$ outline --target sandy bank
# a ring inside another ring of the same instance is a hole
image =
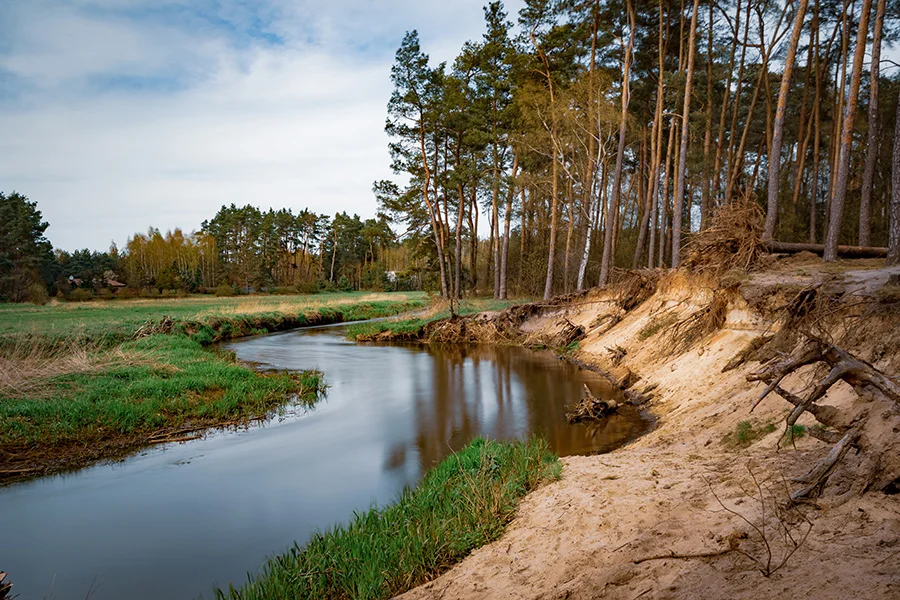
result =
[[[784,444],[784,420],[792,406],[773,393],[751,415],[750,408],[764,386],[745,379],[761,365],[752,361],[724,373],[723,368],[755,338],[778,331],[778,308],[811,282],[830,280],[829,285],[844,285],[844,315],[832,319],[835,339],[846,349],[896,378],[900,368],[900,306],[886,293],[889,275],[875,262],[858,261],[847,273],[828,273],[816,259],[790,259],[730,287],[722,317],[712,331],[685,345],[672,338],[674,324],[707,309],[723,287],[707,278],[666,274],[653,294],[634,308],[623,309],[619,292],[600,289],[567,302],[534,311],[515,325],[522,337],[551,336],[572,325],[584,328],[577,357],[622,377],[636,378],[635,391],[650,390],[648,408],[660,419],[656,430],[626,447],[606,455],[565,459],[563,479],[528,496],[503,539],[479,550],[439,579],[401,596],[405,600],[421,599],[584,598],[636,599],[719,598],[734,600],[768,598],[865,599],[900,598],[900,499],[894,487],[859,494],[859,468],[865,456],[847,454],[816,501],[785,509],[785,501],[797,484],[790,482],[827,454],[831,446],[808,436]],[[841,407],[859,401],[851,387],[841,382],[821,402]],[[814,382],[814,366],[787,377],[784,386],[799,392]],[[860,301],[877,307],[876,316],[846,319]],[[793,550],[785,565],[767,577],[760,570],[773,570]],[[813,425],[808,413],[798,423]]]

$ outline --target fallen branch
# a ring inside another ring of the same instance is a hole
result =
[[[669,553],[651,556],[639,559],[633,561],[633,564],[640,564],[648,561],[666,559],[691,559],[710,558],[724,555],[734,551],[731,547],[713,552],[690,554],[676,554],[673,550]]]

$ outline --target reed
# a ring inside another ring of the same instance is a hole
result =
[[[469,554],[472,550],[499,538],[523,496],[543,483],[557,479],[561,472],[561,465],[542,440],[534,439],[527,442],[500,443],[476,439],[460,452],[449,457],[428,472],[417,488],[404,490],[396,504],[356,514],[348,525],[315,535],[306,547],[295,546],[285,554],[270,559],[259,575],[249,577],[244,587],[215,590],[218,600],[307,599],[348,599],[373,600],[390,598],[436,577]]]

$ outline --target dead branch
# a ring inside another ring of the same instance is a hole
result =
[[[7,577],[7,573],[0,571],[0,600],[5,600],[11,598],[11,594],[12,584],[5,581]]]
[[[569,424],[573,424],[585,421],[598,421],[618,410],[618,404],[615,400],[598,398],[593,395],[585,383],[584,385],[584,391],[587,396],[574,406],[569,408],[566,417]]]
[[[833,344],[817,338],[810,338],[807,343],[799,347],[788,357],[771,363],[748,375],[747,381],[763,381],[768,385],[754,403],[751,411],[773,391],[795,407],[784,421],[789,432],[804,412],[810,413],[820,423],[837,431],[807,429],[812,438],[835,444],[826,457],[816,465],[803,477],[795,480],[806,484],[790,495],[793,502],[820,494],[837,466],[852,447],[864,451],[868,454],[867,466],[871,472],[862,474],[867,489],[876,478],[875,470],[882,469],[881,455],[896,447],[893,438],[875,436],[870,439],[864,435],[869,419],[897,420],[896,414],[900,404],[900,385],[875,367]],[[893,409],[880,411],[880,417],[872,417],[867,410],[854,407],[844,409],[817,404],[838,381],[843,381],[852,386],[858,397],[866,401],[893,404]],[[781,384],[786,377],[801,368],[816,363],[821,363],[830,367],[828,373],[818,381],[804,397],[784,388]],[[804,297],[795,299],[794,306],[801,306],[812,298],[813,290],[805,290]],[[888,473],[888,479],[896,478]]]
[[[734,551],[732,548],[727,548],[717,551],[703,553],[689,554],[677,554],[673,551],[666,553],[642,558],[633,561],[633,564],[640,564],[648,561],[666,559],[694,559],[718,557]]]
[[[791,496],[791,500],[795,502],[803,498],[809,497],[815,492],[820,493],[837,465],[860,437],[860,431],[851,431],[846,434],[831,450],[827,456],[808,473],[804,477],[799,478],[799,482],[806,482],[805,486],[795,491]]]

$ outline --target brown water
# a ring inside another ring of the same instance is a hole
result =
[[[480,346],[383,346],[354,344],[344,340],[345,327],[325,327],[245,339],[227,345],[242,359],[277,369],[297,370],[315,367],[324,371],[329,388],[325,399],[312,411],[290,410],[262,426],[240,431],[216,433],[194,442],[150,450],[125,461],[0,489],[0,570],[8,571],[22,599],[84,597],[94,585],[93,600],[210,597],[213,584],[241,583],[270,556],[371,506],[390,503],[405,486],[416,484],[425,470],[476,436],[518,440],[539,433],[561,455],[606,452],[640,435],[650,424],[628,406],[596,427],[566,424],[564,407],[580,399],[584,382],[599,396],[616,394],[598,375],[578,369],[547,352]]]

